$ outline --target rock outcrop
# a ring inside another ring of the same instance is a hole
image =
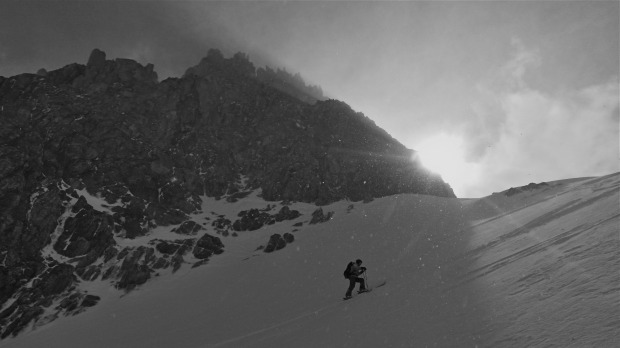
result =
[[[269,225],[286,220],[293,220],[302,215],[296,210],[291,210],[288,206],[283,206],[278,213],[272,215],[265,211],[261,211],[257,209],[251,209],[248,211],[241,211],[239,215],[241,219],[234,221],[231,226],[234,231],[251,231],[259,229],[265,225]]]
[[[289,233],[285,233],[284,235],[276,234],[271,235],[267,245],[263,248],[263,252],[269,253],[285,248],[288,243],[292,243],[294,240],[294,236]]]
[[[333,215],[333,212],[329,212],[326,214],[324,213],[322,208],[319,208],[312,213],[312,218],[309,224],[313,224],[322,223],[330,220]]]
[[[512,187],[504,192],[504,195],[509,196],[507,197],[524,192],[536,190],[542,188],[548,187],[550,185],[545,182],[540,182],[542,183],[531,183],[527,185],[519,187]]]
[[[103,51],[93,50],[86,65],[71,64],[57,70],[0,78],[0,290],[0,336],[14,335],[35,320],[44,322],[49,315],[74,314],[98,302],[96,295],[82,293],[76,285],[79,280],[105,279],[127,292],[167,269],[174,271],[186,264],[202,264],[225,249],[220,239],[205,232],[205,227],[189,217],[201,210],[202,196],[239,200],[252,191],[260,191],[264,199],[274,201],[299,201],[322,205],[343,199],[358,201],[399,193],[417,193],[454,197],[451,188],[412,159],[412,153],[363,115],[338,100],[305,100],[296,93],[284,93],[259,78],[256,69],[243,53],[228,59],[215,49],[182,77],[159,81],[151,63],[145,66],[128,59],[108,60]],[[265,225],[298,218],[299,213],[284,207],[277,213],[247,210],[236,222],[221,216],[210,222],[216,233],[227,236],[230,231],[249,231]],[[154,230],[168,226],[175,230],[166,239],[147,238]],[[273,239],[274,250],[290,241],[293,235]],[[319,213],[312,221],[324,221],[330,217]],[[148,239],[140,247],[126,241]]]

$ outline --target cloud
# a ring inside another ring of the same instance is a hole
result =
[[[466,126],[469,142],[466,156],[469,161],[479,161],[493,145],[499,141],[503,130],[506,126],[508,114],[505,109],[507,95],[519,91],[529,90],[525,80],[526,72],[541,65],[540,51],[527,49],[520,39],[512,37],[511,42],[513,52],[511,58],[492,73],[490,77],[475,86],[475,98],[471,103],[472,121]]]
[[[476,183],[467,190],[470,196],[487,195],[490,186],[497,190],[507,190],[506,183],[515,186],[535,181],[549,181],[587,175],[597,176],[620,171],[619,124],[619,89],[617,76],[605,82],[579,89],[545,92],[532,88],[527,82],[527,73],[542,66],[542,59],[537,50],[528,50],[519,39],[512,39],[514,52],[511,58],[498,70],[494,78],[478,85],[478,99],[471,105],[475,120],[469,130],[468,159],[477,163],[485,176],[484,183]]]
[[[527,70],[536,67],[540,66],[541,62],[540,52],[537,50],[528,50],[520,39],[513,37],[511,40],[511,45],[515,51],[513,56],[500,70],[500,76],[503,82],[507,84],[509,88],[518,89],[522,89],[527,88],[524,77]]]
[[[503,100],[503,108],[507,118],[497,145],[501,156],[506,155],[507,162],[528,168],[534,165],[540,171],[546,171],[547,176],[562,173],[563,175],[584,172],[583,168],[592,168],[588,172],[599,173],[603,170],[617,168],[618,150],[617,144],[618,138],[618,85],[616,81],[560,95],[546,95],[536,90],[522,90],[506,95]]]

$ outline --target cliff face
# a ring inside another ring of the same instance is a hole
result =
[[[321,205],[343,199],[356,201],[400,193],[419,193],[454,198],[453,190],[438,177],[411,160],[411,152],[363,115],[352,110],[344,103],[336,100],[318,101],[312,104],[284,93],[257,78],[256,70],[242,53],[227,60],[214,50],[181,78],[171,78],[159,83],[152,65],[143,66],[129,59],[106,60],[105,53],[94,49],[86,65],[72,64],[54,71],[0,78],[0,285],[0,327],[2,336],[17,332],[63,294],[62,310],[70,314],[95,304],[97,299],[75,289],[77,279],[117,278],[116,287],[128,289],[145,282],[154,268],[179,267],[186,254],[202,260],[221,251],[221,240],[211,235],[166,242],[156,241],[150,246],[122,249],[114,238],[133,238],[146,235],[157,226],[181,225],[176,233],[193,235],[201,228],[192,226],[187,216],[201,208],[200,196],[223,197],[260,189],[265,200],[310,202]],[[104,208],[96,209],[83,198],[87,194],[105,201]],[[48,257],[50,251],[62,257]]]

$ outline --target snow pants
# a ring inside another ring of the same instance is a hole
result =
[[[365,290],[366,288],[364,279],[359,277],[354,276],[350,276],[352,277],[349,277],[350,284],[345,296],[351,296],[352,292],[352,291],[355,287],[356,283],[360,283],[360,290]]]

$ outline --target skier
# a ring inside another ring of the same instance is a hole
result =
[[[345,299],[348,299],[352,297],[352,291],[355,287],[356,283],[360,283],[360,287],[358,293],[367,292],[366,285],[364,279],[358,276],[366,271],[366,267],[361,267],[362,261],[363,260],[357,259],[355,263],[351,262],[350,264],[350,268],[348,272],[348,277],[350,284],[345,296]]]

